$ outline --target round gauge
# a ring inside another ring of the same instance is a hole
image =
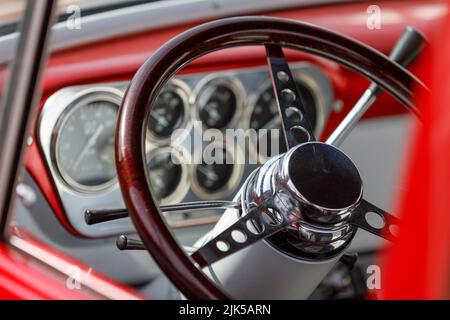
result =
[[[148,174],[151,186],[156,198],[164,204],[176,202],[182,200],[188,189],[187,185],[187,171],[184,164],[183,164],[178,152],[170,148],[164,148],[162,149],[157,149],[147,157],[147,166]]]
[[[211,159],[204,158],[201,164],[196,165],[193,169],[193,190],[201,199],[219,199],[230,194],[235,189],[238,184],[242,174],[242,166],[234,163],[236,158],[230,148],[224,147],[220,142],[215,145],[209,146],[207,147],[212,149],[208,153],[211,157]]]
[[[80,191],[93,191],[105,188],[112,184],[116,177],[116,173],[114,157],[114,137],[119,105],[121,98],[117,93],[106,92],[96,92],[82,96],[69,107],[68,112],[62,116],[57,132],[54,155],[59,172],[67,184]]]
[[[238,114],[242,111],[244,98],[244,90],[238,79],[232,78],[214,78],[199,86],[200,88],[196,95],[197,118],[199,119],[206,128],[210,128],[223,129],[228,127],[234,123],[238,117]]]
[[[184,127],[187,121],[189,89],[184,83],[178,80],[172,80],[161,91],[152,107],[148,124],[148,131],[152,139],[161,142],[166,142],[172,135],[175,130]]]
[[[282,153],[286,151],[286,147],[284,135],[281,124],[281,119],[279,115],[274,93],[272,85],[270,83],[257,97],[249,119],[249,127],[256,130],[265,129],[267,130],[267,136],[264,142],[265,144],[267,140],[267,155],[275,155],[271,153],[272,147],[271,140],[272,142],[272,129],[279,129],[279,153]],[[310,89],[306,87],[304,83],[297,81],[297,87],[304,101],[306,109],[306,114],[315,129],[316,120],[317,116],[315,99]]]

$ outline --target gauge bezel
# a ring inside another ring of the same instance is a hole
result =
[[[71,177],[64,169],[58,154],[58,150],[60,146],[60,138],[62,130],[70,117],[78,108],[82,108],[91,103],[105,101],[115,104],[117,109],[116,111],[117,117],[120,108],[122,97],[120,90],[104,87],[106,88],[96,88],[92,90],[83,91],[69,103],[59,116],[52,133],[51,146],[51,156],[53,164],[60,180],[68,187],[72,190],[79,193],[88,194],[95,193],[109,189],[117,183],[117,175],[106,182],[95,186],[89,186],[81,184]]]
[[[213,146],[224,147],[226,151],[230,153],[234,161],[233,166],[233,171],[230,177],[224,186],[218,190],[213,192],[202,187],[198,180],[196,167],[200,164],[191,165],[191,188],[193,192],[199,199],[204,200],[212,200],[223,199],[231,195],[235,191],[236,191],[243,176],[244,170],[245,165],[236,163],[236,161],[238,158],[238,152],[242,152],[239,146],[230,144],[223,140],[220,140],[209,143],[208,146]]]
[[[202,129],[215,129],[223,131],[230,128],[236,128],[239,123],[247,101],[247,94],[245,88],[240,79],[233,75],[219,75],[213,74],[206,76],[199,81],[195,87],[190,98],[191,114],[192,119],[196,121],[202,122],[200,118],[199,111],[200,111],[198,101],[199,98],[205,89],[212,85],[220,85],[225,86],[233,92],[236,98],[236,109],[233,116],[225,128],[210,128],[202,123]]]
[[[179,203],[181,201],[185,198],[190,188],[189,170],[187,165],[190,160],[186,159],[188,152],[181,147],[174,147],[168,146],[166,147],[153,149],[146,153],[145,162],[147,166],[150,160],[157,155],[162,153],[169,152],[175,152],[175,156],[178,158],[181,169],[181,176],[178,185],[173,192],[166,197],[160,200],[160,205],[171,204]],[[146,174],[147,182],[152,190],[153,186],[151,185],[150,172],[147,167]]]
[[[309,91],[314,99],[316,111],[316,120],[314,133],[316,137],[319,137],[322,133],[324,129],[327,118],[329,114],[327,110],[326,101],[322,95],[320,87],[316,80],[310,75],[299,70],[296,74],[294,70],[294,78],[297,83],[301,83],[305,89]],[[249,130],[250,126],[251,117],[258,100],[265,91],[272,86],[272,81],[269,79],[262,84],[260,89],[255,92],[249,99],[249,107],[244,117],[245,119],[245,127]],[[249,144],[250,153],[254,155],[256,161],[261,164],[268,160],[268,158],[261,154],[257,149],[255,145]]]
[[[184,113],[183,118],[179,127],[174,130],[185,129],[189,132],[188,127],[189,127],[191,114],[190,109],[190,104],[191,90],[189,86],[182,80],[175,78],[173,78],[164,85],[158,94],[158,96],[162,93],[168,91],[172,91],[179,95],[183,102]],[[181,133],[181,131],[177,134],[174,135],[173,132],[170,137],[164,138],[159,136],[153,133],[148,127],[148,123],[150,119],[150,115],[149,115],[146,126],[147,126],[146,133],[146,139],[149,143],[159,147],[160,146],[169,146],[172,139],[177,139]]]

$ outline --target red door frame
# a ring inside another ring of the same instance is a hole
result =
[[[406,173],[405,186],[404,190],[410,190],[400,196],[399,210],[403,223],[402,227],[399,231],[399,239],[386,253],[386,257],[383,262],[382,289],[381,299],[450,299],[450,198],[448,194],[450,186],[450,91],[448,87],[450,80],[450,21],[450,16],[448,15],[442,26],[442,32],[438,39],[439,46],[435,45],[435,50],[422,60],[422,69],[428,71],[428,79],[424,79],[433,93],[421,101],[423,113],[423,125],[416,123],[414,131],[414,142]]]

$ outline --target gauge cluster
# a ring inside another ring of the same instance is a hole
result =
[[[273,129],[281,127],[274,95],[267,68],[251,68],[203,74],[177,76],[166,83],[153,103],[147,122],[146,153],[147,178],[154,196],[162,204],[171,204],[187,201],[226,199],[231,200],[249,174],[262,162],[267,160],[254,143],[249,143],[243,147],[215,138],[212,144],[201,141],[203,130],[212,129],[222,133],[227,129]],[[131,220],[125,219],[89,226],[84,220],[84,212],[88,209],[115,209],[124,207],[117,179],[114,160],[114,135],[120,104],[128,83],[122,82],[109,84],[68,87],[60,90],[49,98],[42,109],[38,131],[39,143],[53,177],[68,219],[78,232],[89,237],[99,237],[133,231]],[[333,93],[330,81],[320,69],[309,63],[291,65],[297,84],[308,107],[306,111],[318,136],[322,131],[331,109]],[[214,158],[224,160],[211,163],[203,160],[193,161],[198,150],[204,151],[209,148],[209,152]],[[241,165],[236,159],[244,154],[254,160]],[[196,217],[185,217],[181,219],[177,215],[174,225],[184,226],[183,219],[191,219]],[[280,152],[284,151],[284,139],[280,136]],[[191,145],[199,137],[201,145]],[[190,220],[185,225],[196,225]]]

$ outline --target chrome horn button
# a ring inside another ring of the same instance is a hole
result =
[[[330,145],[318,142],[308,142],[300,145],[290,150],[286,155],[282,164],[281,177],[287,188],[306,208],[304,212],[308,217],[317,222],[326,223],[336,223],[345,220],[351,212],[352,209],[358,205],[362,198],[363,190],[363,184],[359,172],[351,159],[341,151]]]
[[[348,245],[356,232],[356,228],[349,223],[354,209],[362,202],[363,187],[362,180],[356,167],[350,158],[333,146],[318,142],[308,142],[294,147],[285,154],[272,158],[250,176],[244,186],[241,201],[243,210],[242,217],[250,212],[254,215],[253,220],[264,220],[269,210],[278,213],[285,226],[283,230],[267,238],[268,242],[283,252],[296,257],[314,259],[327,259],[331,256],[338,254]],[[259,215],[255,215],[254,208],[258,209]]]

